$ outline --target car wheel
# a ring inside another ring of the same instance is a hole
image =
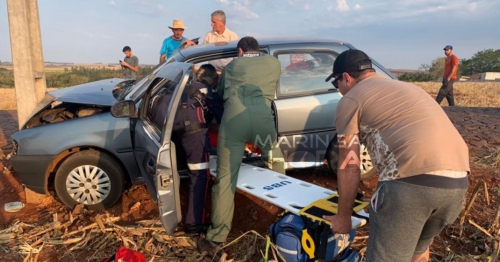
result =
[[[365,145],[361,143],[360,148],[360,160],[361,164],[360,165],[361,173],[360,180],[367,180],[377,175],[376,171],[372,164],[371,158],[369,154]],[[335,135],[329,145],[327,149],[326,156],[327,164],[330,171],[335,177],[336,175],[338,164],[338,154],[337,135]]]
[[[55,188],[57,195],[62,202],[71,208],[78,204],[84,204],[87,208],[95,210],[101,210],[110,207],[116,203],[121,196],[124,186],[124,174],[119,164],[111,157],[107,154],[97,151],[90,150],[86,151],[81,151],[74,154],[65,159],[57,171],[55,177]]]

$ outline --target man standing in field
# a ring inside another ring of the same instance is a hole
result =
[[[173,20],[173,25],[168,27],[172,30],[173,34],[173,35],[169,37],[164,40],[160,51],[160,63],[164,63],[167,58],[171,57],[173,51],[177,49],[183,42],[187,40],[183,35],[184,31],[186,28],[184,25],[182,20]]]
[[[122,51],[124,52],[125,56],[124,61],[121,60],[119,61],[123,71],[123,78],[126,79],[136,79],[136,72],[138,72],[139,68],[139,62],[138,58],[134,55],[133,54],[131,49],[129,46],[125,46]]]
[[[379,175],[377,189],[370,202],[370,220],[369,239],[366,256],[367,261],[429,261],[429,247],[434,237],[448,224],[453,223],[462,209],[463,199],[468,187],[469,158],[467,145],[442,108],[421,88],[412,84],[395,80],[376,74],[369,57],[361,50],[349,50],[340,54],[335,60],[332,73],[326,80],[335,79],[331,82],[343,96],[339,102],[335,115],[335,123],[338,134],[339,154],[339,165],[337,174],[339,192],[338,215],[323,217],[331,221],[333,233],[348,233],[351,229],[351,215],[360,180],[359,141],[365,141],[373,163]]]
[[[458,68],[459,61],[457,56],[453,54],[453,47],[450,45],[448,45],[443,48],[446,56],[444,72],[443,76],[442,85],[436,98],[436,102],[437,101],[439,105],[445,96],[449,106],[455,106],[453,94],[453,85],[456,80]]]

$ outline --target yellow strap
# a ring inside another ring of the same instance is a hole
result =
[[[333,194],[325,198],[317,200],[313,202],[299,211],[299,215],[304,215],[314,220],[319,220],[323,221],[331,226],[331,222],[323,219],[320,214],[319,217],[317,213],[322,214],[338,214],[338,204],[335,202],[338,202],[338,194]],[[369,202],[364,202],[360,200],[356,199],[354,203],[353,210],[354,212],[358,212],[368,206]]]
[[[312,237],[308,234],[307,229],[303,229],[302,232],[302,236],[301,241],[302,247],[311,260],[314,259],[315,247],[314,241],[313,241]]]

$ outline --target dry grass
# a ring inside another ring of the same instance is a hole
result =
[[[17,105],[15,93],[15,88],[0,88],[0,110],[15,110],[17,107]],[[57,88],[47,88],[47,91],[55,90]]]
[[[500,104],[500,82],[458,82],[454,84],[454,94],[456,106],[471,107],[498,107]],[[422,88],[433,97],[435,98],[441,86],[441,82],[415,82],[416,85]],[[446,99],[444,99],[441,105],[447,105]]]
[[[104,68],[115,69],[120,69],[120,65],[116,65],[108,66],[108,64],[69,64],[71,65],[57,66],[45,66],[45,71],[48,72],[57,72],[64,71],[65,68],[70,69],[72,68],[70,67],[80,67],[93,68],[91,69],[106,67]],[[8,70],[12,70],[13,66],[2,65],[0,68],[4,68]]]

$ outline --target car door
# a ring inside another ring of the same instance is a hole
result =
[[[171,141],[172,131],[175,115],[180,99],[180,95],[183,91],[191,76],[191,64],[177,62],[165,65],[156,75],[154,79],[149,86],[142,99],[138,114],[139,116],[134,129],[134,154],[140,170],[143,176],[147,187],[158,206],[161,221],[168,234],[172,234],[182,218],[179,197],[179,177],[176,162],[176,145]],[[167,92],[171,92],[171,99],[169,105],[166,106],[167,110],[159,111],[158,100],[161,95]],[[156,121],[159,117],[164,121]]]
[[[275,46],[271,48],[271,53],[280,61],[282,68],[280,83],[276,93],[276,98],[274,102],[279,139],[278,142],[283,152],[288,168],[301,168],[322,165],[328,145],[335,135],[335,125],[334,118],[336,107],[342,95],[329,83],[324,80],[331,73],[333,62],[337,55],[349,47],[339,44],[318,45],[306,44],[300,45]]]

